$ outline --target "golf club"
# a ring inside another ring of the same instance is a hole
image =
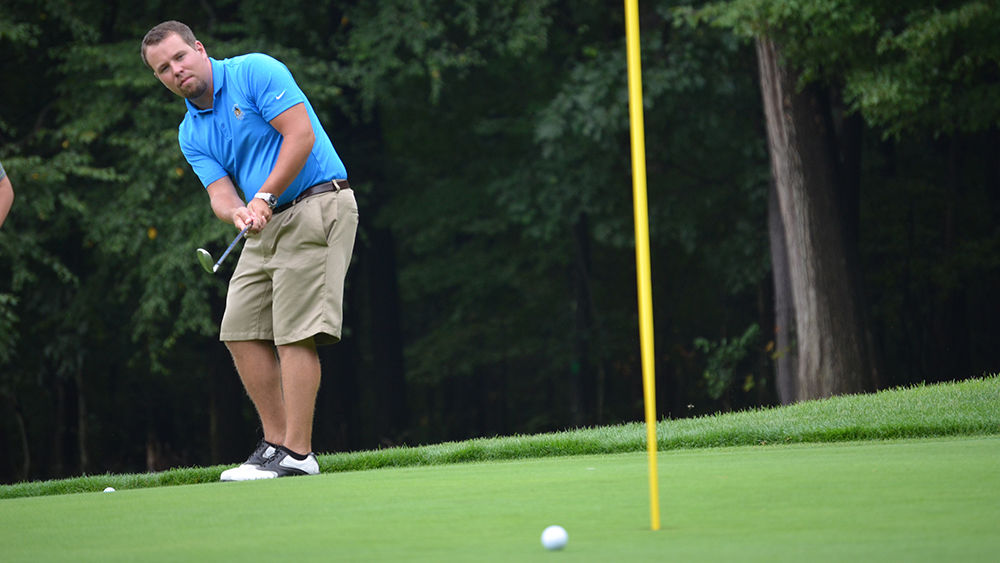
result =
[[[243,229],[233,240],[217,262],[213,262],[211,255],[207,250],[199,247],[196,251],[197,257],[200,263],[205,270],[210,273],[215,273],[222,262],[238,242],[246,233],[252,225],[252,220]]]

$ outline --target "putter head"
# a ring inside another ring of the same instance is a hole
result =
[[[209,252],[202,248],[198,248],[196,251],[197,258],[202,267],[209,273],[215,273],[217,266],[214,265],[214,262]]]

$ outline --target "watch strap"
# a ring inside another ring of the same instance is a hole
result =
[[[264,192],[257,192],[253,197],[253,199],[261,199],[273,210],[276,205],[277,201],[277,197],[273,194],[268,193]]]

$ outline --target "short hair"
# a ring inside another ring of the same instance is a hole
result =
[[[141,57],[146,66],[150,66],[146,57],[146,51],[147,47],[156,45],[163,41],[171,34],[176,34],[189,46],[194,47],[197,40],[193,32],[188,26],[181,22],[173,20],[169,20],[161,23],[150,29],[144,37],[141,43]]]

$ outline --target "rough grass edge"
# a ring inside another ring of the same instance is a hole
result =
[[[685,419],[668,419],[657,422],[657,447],[662,451],[681,449],[757,445],[993,435],[1000,435],[1000,376],[995,374],[963,381],[890,389],[871,394],[849,395],[794,404]],[[376,469],[576,455],[611,454],[646,450],[646,424],[638,422],[618,425],[576,429],[542,434],[485,438],[420,446],[318,455],[321,470],[326,473]],[[93,475],[66,479],[0,485],[0,499],[103,491],[108,485],[118,490],[214,482],[226,466],[179,468],[154,473]]]

